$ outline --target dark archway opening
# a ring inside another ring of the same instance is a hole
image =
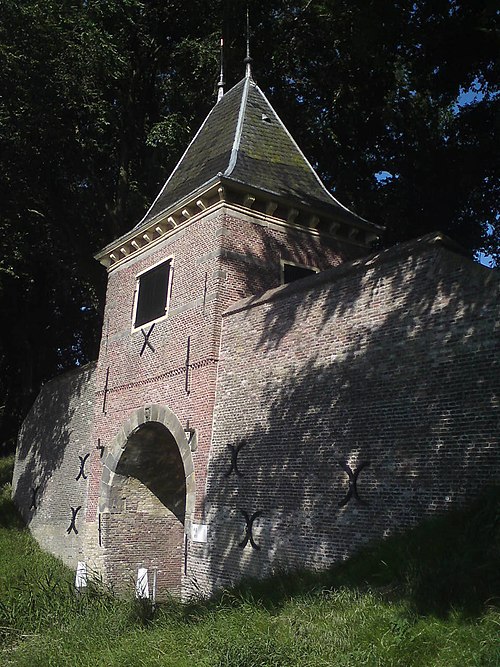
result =
[[[151,589],[155,576],[157,596],[161,598],[169,594],[180,594],[184,552],[184,530],[186,503],[186,478],[181,454],[172,433],[162,424],[157,422],[149,422],[140,426],[129,436],[115,471],[110,497],[110,512],[105,516],[104,530],[107,577],[117,591],[124,592],[132,589],[139,566],[148,570]]]
[[[179,450],[173,436],[164,425],[157,422],[149,422],[141,426],[130,435],[123,454],[116,469],[116,474],[127,477],[135,477],[155,495],[162,504],[172,512],[183,525],[185,520],[186,496],[186,486],[184,468]]]

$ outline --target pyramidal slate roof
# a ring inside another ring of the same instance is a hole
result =
[[[150,208],[135,229],[142,227],[164,213],[183,200],[219,181],[231,182],[261,191],[275,197],[316,209],[322,209],[344,221],[365,225],[371,225],[341,204],[328,192],[263,93],[250,76],[246,76],[219,100],[207,117]]]

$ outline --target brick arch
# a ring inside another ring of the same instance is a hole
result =
[[[189,534],[193,514],[195,506],[195,475],[191,449],[185,435],[184,430],[177,416],[166,406],[154,404],[149,404],[133,411],[113,440],[103,463],[103,468],[99,494],[99,513],[106,513],[110,511],[111,494],[115,475],[130,436],[137,432],[142,425],[150,423],[159,423],[165,426],[173,437],[178,447],[184,468],[186,487],[186,503],[184,527],[186,533]]]

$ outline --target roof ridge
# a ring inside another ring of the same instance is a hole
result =
[[[245,77],[244,81],[245,81],[242,94],[237,124],[229,163],[223,175],[227,177],[231,175],[236,165],[239,149],[241,142],[242,131],[248,97],[249,83],[252,79],[249,77]]]
[[[218,100],[214,105],[205,118],[203,122],[184,151],[158,194],[142,218],[133,228],[134,229],[140,228],[143,223],[148,217],[150,213],[153,209],[156,203],[161,197],[167,188],[170,182],[183,162],[191,147],[202,132],[205,126],[208,124],[209,120],[218,107],[220,100]],[[221,99],[221,100],[228,96],[241,82],[240,81],[232,87]]]

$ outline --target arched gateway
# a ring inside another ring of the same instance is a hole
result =
[[[148,405],[133,412],[115,438],[104,463],[100,489],[101,537],[104,550],[104,571],[106,579],[118,591],[131,590],[139,567],[145,567],[152,573],[156,571],[158,597],[173,593],[180,594],[185,554],[185,532],[189,532],[195,499],[195,481],[191,451],[182,427],[175,414],[166,407],[158,405]]]

